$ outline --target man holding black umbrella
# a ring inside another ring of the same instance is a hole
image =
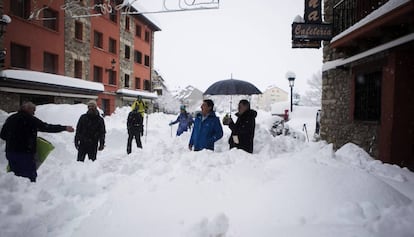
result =
[[[238,114],[236,112],[237,120],[235,124],[231,118],[226,116],[223,120],[223,125],[228,125],[232,132],[229,141],[230,149],[236,147],[236,148],[245,150],[246,152],[253,153],[253,144],[255,128],[255,119],[257,115],[257,111],[250,109],[250,103],[246,100],[240,100],[238,107]]]

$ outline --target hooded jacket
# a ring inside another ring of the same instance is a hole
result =
[[[221,138],[222,138],[223,134],[222,126],[221,126],[219,118],[214,114],[216,113],[212,112],[203,120],[201,112],[197,114],[194,122],[194,126],[192,132],[189,144],[190,145],[194,146],[194,150],[197,151],[204,149],[214,150],[214,143]]]
[[[179,123],[176,135],[179,136],[184,132],[188,130],[188,128],[192,125],[193,121],[192,117],[188,112],[184,111],[185,112],[181,112],[175,121],[171,122],[170,125],[172,125],[178,123]]]
[[[253,153],[253,144],[255,128],[255,119],[258,113],[254,110],[248,110],[242,114],[236,113],[237,119],[236,123],[230,122],[229,127],[232,131],[231,136],[229,139],[230,149],[234,147],[245,150],[250,153]],[[233,136],[238,136],[239,143],[237,144],[233,141]]]

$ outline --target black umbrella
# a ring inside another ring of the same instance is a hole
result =
[[[228,80],[223,80],[216,82],[209,87],[204,93],[204,95],[244,95],[261,94],[261,92],[257,87],[250,83],[245,81],[234,79],[226,79]]]
[[[204,95],[243,95],[262,94],[262,93],[257,87],[250,83],[245,81],[234,79],[226,79],[228,80],[223,80],[216,82],[209,87],[204,93]],[[231,113],[232,102],[230,98],[230,111]]]

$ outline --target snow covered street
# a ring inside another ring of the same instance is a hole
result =
[[[97,161],[76,162],[76,150],[73,143],[74,134],[65,132],[56,134],[42,133],[37,134],[54,143],[55,149],[38,171],[37,183],[6,173],[5,142],[0,140],[0,232],[2,237],[79,237],[84,236],[207,237],[250,237],[254,236],[341,237],[355,236],[374,237],[414,237],[414,173],[370,158],[363,150],[352,144],[347,144],[335,152],[330,144],[323,142],[311,142],[286,136],[272,137],[269,130],[274,119],[269,112],[259,111],[257,120],[254,153],[250,154],[240,150],[228,150],[227,140],[231,131],[223,126],[224,136],[217,144],[215,151],[192,152],[188,150],[189,132],[175,138],[176,125],[171,128],[167,124],[177,116],[158,113],[148,115],[147,137],[142,137],[143,150],[133,147],[131,155],[126,155],[126,118],[130,108],[123,107],[105,119],[107,132],[105,149],[98,153]],[[46,122],[75,125],[80,115],[86,111],[85,105],[45,105],[37,107],[36,116]],[[309,136],[313,136],[316,108],[298,106],[289,123],[291,128],[301,131],[303,124],[307,124]],[[9,115],[0,111],[0,127]]]

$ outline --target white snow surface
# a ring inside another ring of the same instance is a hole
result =
[[[336,151],[324,141],[312,142],[287,136],[271,137],[269,129],[275,118],[268,112],[258,111],[254,153],[250,154],[234,149],[229,151],[227,141],[231,131],[224,126],[224,137],[216,143],[215,151],[190,152],[187,148],[190,132],[185,133],[179,137],[174,136],[177,126],[169,127],[168,123],[177,116],[160,113],[150,114],[145,125],[147,136],[143,138],[143,150],[134,147],[130,155],[126,155],[126,118],[130,108],[118,108],[111,116],[104,117],[107,129],[105,150],[98,153],[97,161],[76,162],[76,150],[73,145],[74,133],[38,133],[54,144],[55,148],[38,171],[37,183],[30,183],[28,179],[15,176],[11,173],[6,173],[5,142],[0,140],[0,228],[2,237],[30,236],[35,237],[121,236],[170,237],[249,237],[253,236],[268,237],[280,236],[299,237],[349,237],[353,236],[376,237],[414,237],[414,188],[414,174],[407,170],[375,160],[355,144],[347,144]],[[85,105],[52,105],[37,106],[36,116],[46,122],[75,126],[79,117],[86,109]],[[314,131],[315,114],[318,108],[296,106],[288,123],[292,129],[302,130],[303,123],[307,124],[309,135]],[[0,111],[0,127],[10,114]]]

